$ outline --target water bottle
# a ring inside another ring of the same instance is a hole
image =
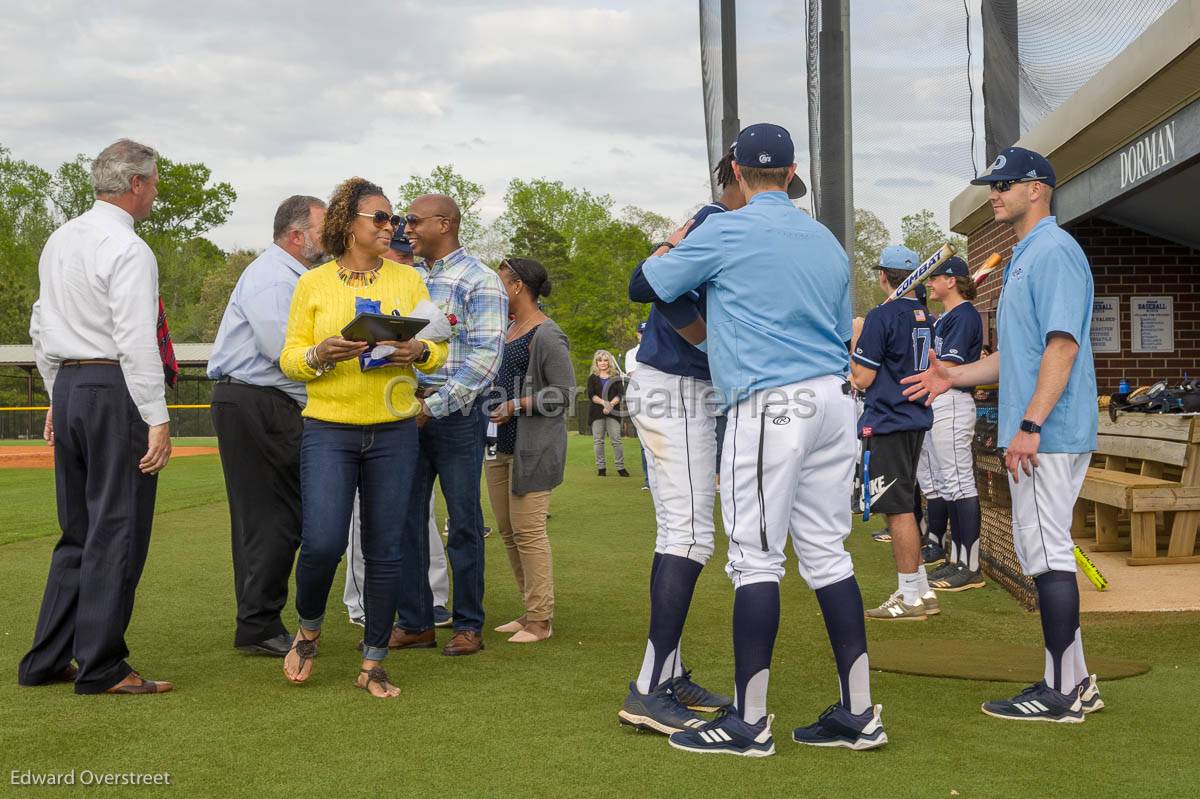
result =
[[[497,424],[493,422],[489,422],[487,428],[485,438],[485,460],[495,460],[497,456],[497,449],[498,429]]]
[[[1119,383],[1118,394],[1128,394],[1130,390],[1130,387],[1128,382],[1123,376]]]

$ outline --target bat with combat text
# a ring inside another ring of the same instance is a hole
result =
[[[912,273],[897,285],[893,292],[884,302],[890,302],[903,296],[914,288],[918,284],[927,279],[934,270],[954,255],[956,251],[953,245],[947,243],[940,250],[914,269]]]

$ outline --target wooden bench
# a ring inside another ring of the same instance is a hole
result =
[[[1094,509],[1096,551],[1132,550],[1129,565],[1152,565],[1172,563],[1200,563],[1200,557],[1195,554],[1197,531],[1200,526],[1200,426],[1194,417],[1133,413],[1120,415],[1114,423],[1104,410],[1101,415],[1097,449],[1074,510],[1074,530],[1077,538],[1086,534],[1088,508]],[[1129,514],[1129,539],[1122,540],[1120,522],[1122,512]],[[1158,555],[1160,516],[1167,547],[1166,555]]]

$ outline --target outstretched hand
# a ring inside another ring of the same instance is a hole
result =
[[[930,348],[929,359],[929,367],[923,372],[901,379],[901,384],[909,387],[903,390],[904,397],[911,401],[918,401],[924,397],[926,406],[931,405],[934,399],[953,387],[952,377],[947,367],[942,364],[937,358],[934,350]]]

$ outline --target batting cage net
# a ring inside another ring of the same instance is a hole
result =
[[[1020,133],[1024,134],[1065,101],[1175,4],[1175,0],[1019,0],[1019,2],[997,4],[997,23],[1004,31],[1015,33],[1015,37],[1005,37],[1010,48],[1015,44],[1020,111]],[[995,79],[1008,80],[1012,77],[1001,74]]]

